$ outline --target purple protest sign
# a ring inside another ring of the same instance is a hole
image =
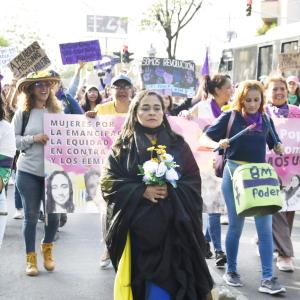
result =
[[[59,44],[62,60],[63,65],[70,64],[77,64],[79,60],[80,61],[86,61],[84,62],[95,61],[102,59],[100,45],[98,40],[90,40],[92,41],[88,41],[72,43]]]

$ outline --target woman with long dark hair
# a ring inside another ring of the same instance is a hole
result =
[[[122,292],[122,288],[118,283],[123,282],[126,275],[126,292],[131,293],[134,300],[167,299],[198,300],[207,299],[213,284],[204,256],[205,248],[205,243],[201,228],[203,223],[200,218],[202,210],[201,187],[201,180],[198,166],[188,145],[182,137],[173,132],[164,113],[164,105],[162,97],[157,93],[149,91],[143,91],[132,100],[127,117],[122,130],[113,147],[101,177],[101,186],[104,198],[108,206],[107,210],[108,232],[106,240],[111,259],[117,274],[115,285],[115,297]],[[151,146],[163,147],[179,166],[178,171],[179,176],[176,188],[167,182],[161,185],[147,185],[140,174],[139,166],[152,158],[149,150]]]
[[[88,86],[87,87],[85,93],[81,102],[80,103],[82,108],[84,112],[91,111],[92,111],[95,109],[96,105],[100,104],[102,102],[102,98],[100,93],[97,87],[92,85]]]
[[[46,195],[47,195],[46,202],[46,213],[70,213],[74,212],[73,191],[72,181],[66,172],[62,171],[55,171],[47,178]]]

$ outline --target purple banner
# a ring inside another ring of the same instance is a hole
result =
[[[79,60],[80,61],[90,62],[91,61],[96,61],[101,60],[102,56],[101,57],[101,52],[100,45],[98,40],[92,40],[90,41],[72,43],[59,44],[62,60],[63,65],[70,64],[77,64]]]

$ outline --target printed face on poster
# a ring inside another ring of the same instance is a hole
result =
[[[196,80],[195,75],[195,64],[191,61],[186,61],[164,58],[148,57],[144,57],[142,61],[142,78],[145,88],[151,90],[155,90],[164,95],[181,96],[185,97],[188,96],[192,97],[195,93]]]
[[[59,44],[62,61],[63,65],[70,64],[77,64],[79,60],[80,61],[83,61],[88,62],[101,60],[102,56],[101,55],[101,51],[100,47],[99,40],[90,40],[92,41],[87,41],[71,43]]]

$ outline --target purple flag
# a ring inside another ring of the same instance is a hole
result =
[[[205,58],[202,68],[202,76],[209,75],[209,68],[208,53],[208,49],[207,47],[206,52]]]

